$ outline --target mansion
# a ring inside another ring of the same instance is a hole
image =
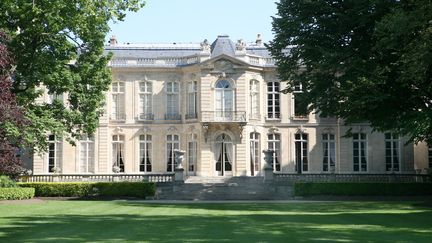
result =
[[[374,132],[367,124],[345,125],[343,120],[335,118],[324,118],[313,112],[307,113],[306,108],[295,99],[302,95],[302,86],[295,87],[292,93],[284,94],[280,92],[287,84],[278,79],[275,63],[259,35],[254,43],[246,43],[241,40],[233,42],[227,35],[220,35],[212,42],[205,41],[194,44],[119,44],[113,36],[105,50],[114,54],[109,64],[113,77],[112,85],[106,95],[106,104],[96,133],[90,136],[83,136],[74,146],[55,136],[49,136],[49,151],[42,155],[33,155],[33,173],[37,175],[59,172],[65,174],[111,174],[115,172],[129,174],[174,172],[175,166],[174,149],[185,150],[184,168],[187,176],[261,176],[265,165],[263,150],[269,149],[274,150],[272,167],[275,172],[286,173],[371,173],[375,174],[396,173],[413,173],[417,169],[429,168],[432,162],[432,151],[426,146],[417,146],[394,134]],[[46,93],[43,98],[47,103],[50,98]],[[343,136],[349,131],[353,134],[349,137]]]

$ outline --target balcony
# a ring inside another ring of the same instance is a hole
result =
[[[165,120],[181,120],[181,115],[179,114],[165,114]]]
[[[154,120],[154,114],[150,113],[140,113],[138,117],[138,120],[141,121],[150,121]]]
[[[196,113],[194,114],[186,114],[185,117],[187,119],[197,119],[197,114]]]
[[[112,121],[125,121],[126,119],[126,114],[124,113],[119,113],[115,114],[111,114],[110,119]]]
[[[202,122],[246,122],[246,112],[240,111],[203,111],[202,114]]]

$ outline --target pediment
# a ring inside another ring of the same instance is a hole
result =
[[[228,73],[235,72],[235,69],[243,67],[244,68],[249,66],[251,65],[243,61],[225,54],[222,54],[218,56],[207,60],[202,63],[201,64],[202,68],[205,69],[213,69],[214,72],[221,72]]]

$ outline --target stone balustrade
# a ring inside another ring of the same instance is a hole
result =
[[[274,181],[279,182],[286,182],[290,183],[297,182],[432,182],[432,178],[430,175],[418,174],[295,174],[283,173],[276,172],[274,175]]]
[[[59,175],[51,174],[43,174],[27,176],[22,176],[18,179],[22,182],[104,182],[125,181],[136,182],[145,181],[159,183],[174,182],[174,173],[165,173],[157,174],[153,173],[149,174],[126,174],[118,173],[116,174],[57,174]]]

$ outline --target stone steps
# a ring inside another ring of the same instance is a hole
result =
[[[184,183],[159,184],[157,188],[157,194],[154,199],[169,200],[275,200],[292,199],[292,186],[277,186],[271,183],[264,183],[263,177],[225,177],[219,178],[207,177],[193,178],[189,177]]]

